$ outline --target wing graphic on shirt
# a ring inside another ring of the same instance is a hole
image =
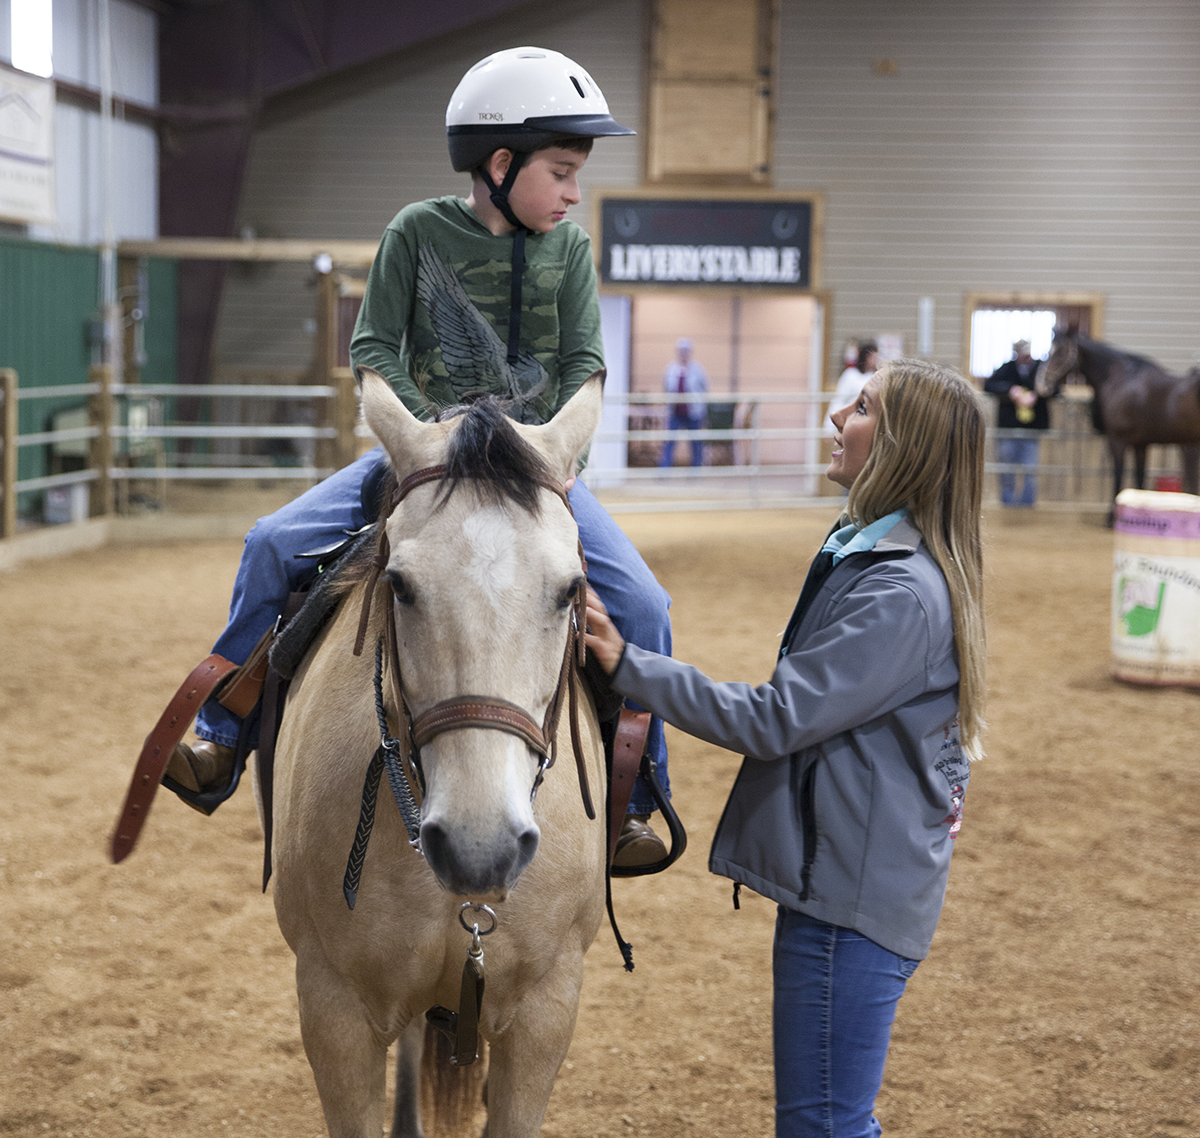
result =
[[[419,249],[416,285],[417,296],[428,312],[453,389],[458,397],[488,391],[523,406],[542,394],[549,382],[549,375],[537,359],[529,353],[520,353],[515,365],[508,365],[506,347],[492,326],[471,301],[458,278],[442,261],[431,245],[425,244]]]

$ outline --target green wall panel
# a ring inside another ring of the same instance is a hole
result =
[[[21,388],[84,383],[91,357],[87,339],[87,325],[97,306],[99,258],[95,250],[16,240],[0,240],[0,366],[16,368]],[[21,434],[47,430],[54,412],[81,405],[85,400],[75,396],[61,399],[23,400],[19,405],[19,430]],[[48,472],[47,447],[32,446],[19,449],[18,479],[34,478]],[[31,494],[20,495],[17,508],[27,507]]]
[[[97,250],[0,237],[0,367],[16,368],[22,388],[86,383],[93,355],[87,331],[98,310],[100,258]],[[177,378],[178,283],[176,261],[151,258],[146,265],[149,292],[144,329],[144,345],[147,357],[141,371],[145,383],[175,383]],[[49,430],[54,413],[78,407],[87,401],[78,395],[56,399],[22,400],[19,413],[19,429],[22,434]],[[50,473],[48,447],[30,446],[19,450],[18,478],[22,480]],[[19,496],[19,509],[36,508],[38,495],[28,492]]]

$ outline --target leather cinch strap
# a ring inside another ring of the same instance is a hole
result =
[[[236,669],[238,665],[214,653],[199,664],[180,687],[144,743],[112,840],[111,856],[114,863],[120,863],[133,849],[174,747],[181,740],[203,704],[227,675]]]

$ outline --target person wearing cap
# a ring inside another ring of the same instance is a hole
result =
[[[665,393],[676,395],[707,393],[710,384],[705,369],[693,357],[693,341],[684,337],[677,340],[675,358],[664,370],[663,389]],[[706,419],[707,405],[703,402],[672,402],[668,409],[668,430],[672,432],[682,430],[694,431],[703,429]],[[675,440],[670,437],[664,444],[659,467],[673,466]],[[694,438],[691,442],[691,466],[703,466],[703,442]]]
[[[562,54],[531,46],[495,52],[468,70],[451,97],[445,118],[451,165],[472,178],[469,197],[445,196],[407,205],[387,226],[371,268],[350,348],[352,365],[372,367],[389,380],[408,409],[422,420],[486,394],[502,398],[511,417],[530,425],[547,422],[604,363],[596,276],[589,236],[565,214],[580,201],[579,174],[597,137],[634,135],[612,117],[600,88],[584,69]],[[332,545],[373,520],[386,456],[377,447],[256,525],[246,540],[227,627],[213,650],[236,663],[242,663],[282,610],[288,596],[313,570],[296,555]],[[567,487],[593,586],[604,598],[630,641],[664,654],[671,653],[670,600],[632,544],[582,482],[572,479]],[[231,780],[242,721],[216,702],[207,703],[196,720],[198,742],[176,748],[163,783],[191,804],[208,811]],[[655,802],[639,777],[614,863],[631,867],[659,861],[667,850],[648,822]],[[669,785],[661,720],[654,719],[648,743],[665,790]]]
[[[1013,359],[1000,366],[984,384],[984,390],[998,398],[997,426],[1002,431],[1021,431],[1022,434],[996,438],[997,462],[1012,467],[1023,467],[1020,495],[1016,490],[1017,473],[1011,470],[999,474],[1001,503],[1007,508],[1031,508],[1036,502],[1036,470],[1038,465],[1040,440],[1037,433],[1049,428],[1049,404],[1036,391],[1036,374],[1040,362],[1031,357],[1029,340],[1021,339],[1013,343]]]

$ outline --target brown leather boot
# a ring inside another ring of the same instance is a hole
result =
[[[170,757],[164,774],[192,792],[200,793],[223,786],[228,782],[232,773],[235,759],[235,748],[201,739],[190,745],[181,742],[176,745]]]
[[[638,867],[652,864],[661,860],[667,856],[667,848],[648,823],[649,815],[627,814],[616,844],[613,860],[614,867]]]

